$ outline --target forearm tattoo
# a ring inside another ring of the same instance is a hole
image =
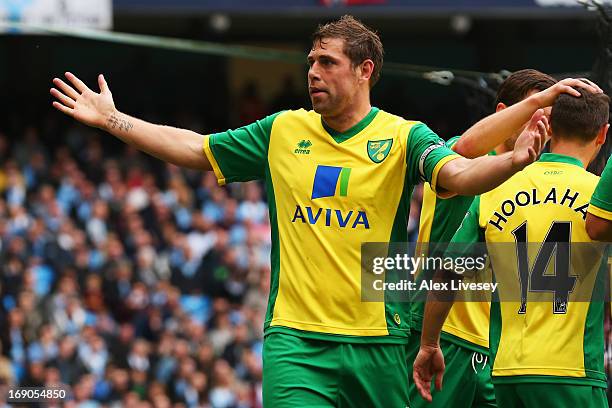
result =
[[[130,122],[124,119],[119,118],[117,115],[113,114],[108,118],[108,127],[111,129],[115,129],[117,128],[122,131],[128,132],[133,128],[133,124]]]

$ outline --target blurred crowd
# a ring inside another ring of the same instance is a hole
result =
[[[219,187],[213,173],[189,171],[151,159],[127,146],[109,152],[103,135],[75,125],[61,136],[65,143],[44,144],[37,128],[29,127],[16,137],[0,136],[0,384],[24,387],[68,386],[73,396],[66,406],[88,407],[193,407],[234,408],[261,407],[263,319],[266,311],[270,277],[270,226],[264,188],[258,181]],[[415,205],[411,219],[411,238],[415,239],[419,208]]]
[[[39,142],[36,128],[29,128],[20,142],[9,146],[5,137],[0,138],[0,145],[5,159],[0,174],[1,304],[0,339],[4,357],[0,363],[1,381],[28,387],[57,382],[71,385],[77,406],[96,406],[100,404],[133,406],[137,400],[161,407],[180,401],[187,406],[246,407],[260,406],[262,330],[269,282],[270,228],[261,186],[255,182],[226,189],[218,187],[213,173],[186,172],[169,165],[153,173],[141,155],[128,148],[117,157],[107,156],[99,139],[82,140],[82,146],[74,150],[67,145],[48,150]]]

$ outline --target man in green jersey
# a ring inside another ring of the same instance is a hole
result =
[[[497,402],[500,407],[529,408],[547,406],[574,407],[578,406],[601,407],[608,406],[605,398],[606,378],[603,367],[603,318],[602,279],[606,277],[601,265],[603,250],[597,255],[591,250],[586,257],[579,247],[559,246],[565,244],[590,242],[585,227],[587,208],[598,179],[585,169],[605,141],[608,128],[609,100],[608,96],[586,92],[579,98],[568,95],[560,95],[553,106],[551,116],[551,151],[495,189],[476,197],[451,242],[469,244],[485,241],[498,290],[494,295],[501,300],[491,303],[490,334],[493,380]],[[435,376],[437,385],[441,386],[444,364],[438,341],[443,323],[452,302],[431,301],[426,304],[420,351],[414,364],[414,382],[424,398],[431,399],[431,379]],[[453,247],[449,255],[465,254],[466,248]],[[556,250],[549,250],[554,243]]]
[[[463,158],[445,146],[443,141],[422,122],[408,121],[371,106],[370,90],[380,76],[384,51],[378,35],[349,15],[316,29],[308,59],[308,87],[313,110],[283,111],[241,128],[207,135],[142,121],[117,110],[104,76],[98,76],[99,93],[93,91],[74,75],[66,72],[67,83],[56,77],[53,82],[54,107],[79,121],[104,130],[135,147],[162,160],[184,167],[214,171],[220,184],[258,179],[265,181],[272,229],[271,286],[265,322],[263,398],[267,407],[326,407],[330,406],[403,407],[409,405],[408,386],[409,370],[406,351],[410,328],[409,304],[385,302],[360,302],[360,251],[362,242],[405,242],[410,196],[414,185],[426,179],[437,193],[448,197],[454,193],[473,195],[490,190],[535,160],[545,140],[544,111],[535,112],[532,124],[518,139],[514,151],[493,157]],[[493,133],[494,125],[483,127]]]
[[[443,329],[440,344],[447,368],[444,389],[437,392],[433,391],[433,403],[429,403],[420,397],[413,382],[410,387],[411,401],[414,407],[496,407],[493,385],[490,376],[491,367],[488,355],[489,337],[489,302],[457,302],[451,311]],[[447,199],[438,198],[429,185],[425,182],[418,238],[419,252],[431,254],[451,240],[473,200],[473,196],[457,196]],[[496,96],[495,109],[499,112],[522,101],[514,110],[519,110],[518,119],[522,116],[526,121],[541,105],[533,101],[539,98],[552,102],[563,88],[561,84],[546,92],[538,93],[554,86],[557,81],[548,75],[533,69],[525,69],[513,73],[501,84]],[[460,136],[449,139],[446,143],[452,150],[466,157],[476,157],[488,151],[494,156],[513,150],[514,144],[524,125],[514,128],[502,127],[492,137],[477,139],[482,133],[470,129]],[[411,338],[409,346],[409,362],[414,361],[419,349],[425,293],[418,293],[419,299],[412,303],[412,320],[415,333]],[[418,273],[417,281],[423,280],[428,273]]]
[[[591,200],[586,221],[586,225],[587,231],[591,239],[608,242],[612,241],[612,159],[609,158]]]

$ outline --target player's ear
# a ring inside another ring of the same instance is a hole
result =
[[[498,112],[508,107],[503,103],[501,102],[497,104],[496,108],[496,112]]]
[[[370,79],[372,75],[374,68],[374,62],[370,59],[365,59],[360,65],[360,79],[364,81],[369,82]]]
[[[602,126],[596,138],[596,143],[599,147],[605,143],[610,124],[605,124],[607,125]]]

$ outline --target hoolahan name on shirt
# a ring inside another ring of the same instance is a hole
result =
[[[513,198],[507,199],[502,202],[499,211],[495,211],[488,223],[502,232],[509,218],[513,215],[518,207],[531,206],[549,204],[555,204],[568,207],[581,214],[583,219],[586,219],[586,215],[589,204],[588,197],[586,202],[581,202],[579,192],[573,191],[569,188],[563,189],[558,189],[552,186],[546,195],[540,195],[534,187],[530,192],[522,190],[517,192]]]

